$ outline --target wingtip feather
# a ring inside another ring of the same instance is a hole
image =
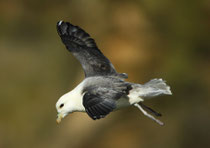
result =
[[[89,34],[84,31],[84,30],[77,26],[75,26],[68,22],[66,22],[62,20],[60,21],[58,21],[56,27],[57,27],[57,31],[59,35],[63,41],[67,38],[63,39],[62,39],[64,35],[65,36],[70,38],[67,40],[71,40],[71,41],[76,43],[76,44],[84,46],[84,45],[88,47],[97,47],[95,42],[94,39],[91,38]]]

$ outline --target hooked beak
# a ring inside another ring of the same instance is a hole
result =
[[[64,115],[62,113],[58,113],[56,121],[58,125],[61,121],[63,117],[64,119]]]

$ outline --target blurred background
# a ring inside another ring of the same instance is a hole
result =
[[[2,0],[0,4],[0,129],[0,148],[7,148],[59,148],[99,148],[117,148],[185,148],[210,147],[210,44],[210,4],[208,0],[175,1],[165,0],[108,0],[104,1],[94,0],[21,0]],[[98,46],[107,57],[111,60],[118,72],[128,73],[130,82],[144,83],[153,78],[164,78],[171,87],[174,96],[164,96],[145,101],[145,104],[164,114],[160,119],[166,124],[162,127],[146,117],[136,108],[132,107],[120,110],[110,114],[106,118],[96,121],[91,120],[85,113],[74,113],[65,118],[60,125],[55,124],[56,114],[55,104],[60,96],[74,88],[84,77],[83,71],[79,63],[65,48],[57,34],[56,23],[60,20],[68,21],[86,30],[96,41]]]

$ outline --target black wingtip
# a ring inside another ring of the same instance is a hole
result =
[[[68,22],[65,22],[61,20],[62,21],[58,21],[56,27],[57,25],[57,31],[62,40],[63,40],[64,44],[67,44],[66,40],[71,41],[79,45],[81,45],[89,47],[97,47],[95,42],[91,37],[90,39],[90,35],[84,31],[84,30],[77,26],[75,26]],[[65,36],[67,37],[62,37]]]
[[[61,20],[57,22],[57,26],[60,26],[63,22],[63,20]]]
[[[56,27],[57,25],[57,30],[59,35],[61,36],[62,35],[66,35],[64,34],[68,35],[67,34],[68,29],[67,31],[68,27],[67,23],[61,20],[62,21],[58,21]]]

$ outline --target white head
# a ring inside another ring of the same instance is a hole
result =
[[[56,104],[56,108],[58,113],[57,118],[57,123],[60,123],[62,118],[63,118],[70,113],[77,111],[85,111],[84,106],[82,104],[83,95],[79,92],[81,91],[72,90],[74,91],[71,91],[65,94],[61,97],[60,98],[57,102]]]

